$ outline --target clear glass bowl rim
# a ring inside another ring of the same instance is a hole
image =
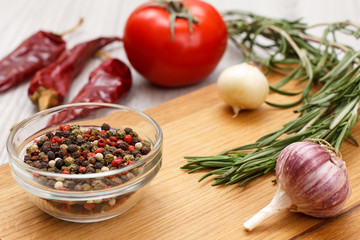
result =
[[[161,129],[159,125],[149,116],[141,111],[134,108],[121,105],[117,104],[105,103],[79,103],[65,104],[42,111],[35,114],[25,119],[18,123],[12,128],[10,133],[7,139],[6,144],[7,151],[10,156],[9,163],[13,163],[17,165],[22,168],[22,170],[40,174],[40,175],[52,177],[56,178],[73,179],[83,179],[104,177],[122,173],[130,170],[139,166],[156,158],[157,153],[161,150],[163,138],[163,134]],[[140,115],[150,122],[156,131],[157,136],[158,136],[156,141],[153,145],[153,147],[149,153],[141,159],[133,164],[120,169],[97,173],[85,174],[65,174],[42,171],[27,164],[17,157],[17,152],[14,148],[12,144],[14,138],[17,132],[28,123],[41,117],[60,110],[66,108],[86,106],[95,106],[93,105],[111,108],[116,108],[123,111],[133,112]]]

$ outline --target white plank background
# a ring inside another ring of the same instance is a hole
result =
[[[133,10],[146,0],[0,0],[0,59],[5,56],[14,49],[26,38],[40,29],[56,32],[60,32],[74,25],[82,16],[85,20],[84,24],[76,32],[65,37],[69,48],[80,42],[101,36],[114,35],[122,36],[123,29],[128,16]],[[273,17],[284,18],[291,20],[302,18],[310,24],[348,20],[360,24],[360,0],[272,0],[207,0],[220,11],[235,9],[251,11]],[[228,45],[226,52],[218,66],[210,76],[199,84],[187,87],[172,89],[159,88],[149,83],[132,69],[133,79],[133,87],[130,94],[117,103],[144,110],[176,97],[180,96],[215,82],[218,76],[223,69],[231,65],[242,62],[241,55],[232,45]],[[0,165],[8,162],[6,150],[6,140],[12,125],[34,114],[36,109],[27,97],[28,81],[0,95]],[[84,71],[72,85],[65,103],[74,97],[84,83],[88,82],[88,73],[100,63],[101,59],[93,59],[86,67]],[[130,66],[121,43],[117,43],[107,49],[112,56],[120,58]],[[344,41],[353,46],[359,48],[359,41],[344,38]]]

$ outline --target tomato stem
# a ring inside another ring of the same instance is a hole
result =
[[[175,22],[177,18],[187,19],[189,26],[190,37],[192,37],[193,29],[193,23],[197,24],[199,23],[198,19],[195,18],[190,10],[184,6],[182,2],[180,1],[174,0],[176,1],[170,0],[158,0],[160,1],[156,1],[156,5],[160,6],[166,9],[170,15],[169,17],[170,25],[171,40],[173,41],[174,40],[175,30]]]

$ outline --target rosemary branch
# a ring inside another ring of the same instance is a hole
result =
[[[299,117],[283,125],[283,127],[260,138],[256,142],[224,151],[215,156],[187,156],[188,163],[181,167],[192,172],[203,170],[211,170],[198,180],[201,181],[211,175],[215,176],[213,185],[224,184],[228,185],[241,181],[240,185],[244,185],[258,177],[274,170],[278,156],[285,147],[294,142],[306,139],[323,139],[330,143],[335,149],[339,149],[346,138],[348,138],[358,145],[356,141],[350,134],[352,128],[359,118],[360,82],[360,53],[336,40],[336,34],[340,32],[358,38],[360,34],[360,27],[348,21],[328,24],[324,30],[321,38],[309,35],[305,32],[309,27],[300,20],[292,21],[268,18],[258,15],[236,11],[231,11],[224,14],[227,22],[229,37],[241,51],[246,61],[251,61],[259,63],[269,71],[278,71],[287,73],[281,81],[269,88],[279,94],[292,96],[301,94],[300,100],[293,103],[285,104],[268,103],[269,105],[282,108],[292,107],[300,103],[302,104],[295,112]],[[293,79],[300,81],[307,81],[306,85],[300,92],[287,92],[280,88]],[[316,82],[322,84],[321,89],[315,92],[312,85]],[[266,56],[259,56],[261,51],[266,53]]]

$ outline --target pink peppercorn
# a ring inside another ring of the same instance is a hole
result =
[[[84,173],[86,171],[86,167],[82,166],[79,167],[79,172]]]
[[[133,145],[129,145],[128,150],[129,151],[131,152],[135,150],[135,147]]]
[[[104,153],[105,150],[102,148],[98,148],[95,150],[95,154],[98,153]]]
[[[84,208],[90,211],[96,206],[92,203],[85,203],[83,206]]]
[[[110,136],[109,139],[111,142],[115,142],[119,139],[118,138],[114,136]]]
[[[105,139],[101,138],[98,140],[98,146],[101,147],[105,147],[107,143],[107,141]]]
[[[115,158],[111,163],[112,166],[115,167],[116,167],[123,163],[123,159],[121,158]]]
[[[124,137],[124,141],[129,144],[132,142],[132,136],[130,135],[125,135]]]

